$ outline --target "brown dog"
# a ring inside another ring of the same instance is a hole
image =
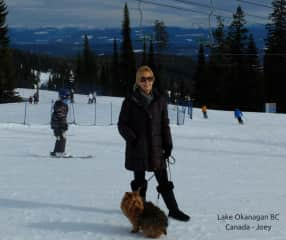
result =
[[[131,233],[137,233],[141,229],[143,233],[146,237],[153,238],[158,238],[163,234],[167,235],[168,219],[164,212],[157,207],[151,202],[144,202],[139,193],[139,190],[134,192],[126,192],[121,202],[121,209],[124,214],[130,221],[133,227]]]

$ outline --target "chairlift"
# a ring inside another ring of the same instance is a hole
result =
[[[142,0],[136,0],[138,1],[138,5],[137,9],[139,13],[139,25],[138,30],[136,34],[136,38],[135,41],[141,42],[153,40],[153,38],[152,34],[148,34],[144,33],[142,24],[143,22],[143,13],[142,4]]]
[[[214,7],[213,0],[210,0],[210,11],[208,15],[208,22],[209,26],[208,24],[209,32],[209,40],[207,44],[204,45],[209,48],[210,48],[214,47],[213,34],[212,32],[211,19],[214,15],[215,8]]]

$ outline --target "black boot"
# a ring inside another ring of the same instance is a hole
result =
[[[131,186],[132,191],[136,191],[141,187],[140,191],[140,195],[143,199],[145,202],[146,198],[147,185],[147,181],[145,180],[142,182],[138,182],[134,180],[130,182],[132,183],[130,184]]]
[[[59,142],[59,152],[64,153],[65,151],[66,142],[66,138],[62,137],[61,138]]]
[[[161,184],[157,187],[157,191],[161,194],[166,205],[169,210],[169,212],[168,216],[180,221],[189,221],[190,219],[190,217],[179,209],[175,197],[173,190],[174,186],[172,182],[168,180],[167,184]]]
[[[55,145],[53,153],[61,152],[60,151],[60,140],[57,139],[55,143]]]

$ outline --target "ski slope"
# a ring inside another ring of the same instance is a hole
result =
[[[175,185],[175,191],[180,208],[191,215],[191,222],[184,223],[169,219],[168,235],[160,238],[171,240],[286,240],[286,127],[286,114],[245,113],[245,125],[238,125],[233,116],[233,112],[208,110],[209,119],[203,119],[200,109],[194,109],[193,120],[186,119],[184,126],[171,125],[174,144],[173,155],[177,162],[171,166],[171,177]],[[95,156],[90,159],[52,159],[47,156],[54,146],[54,138],[49,126],[43,119],[43,114],[38,114],[40,124],[23,125],[10,122],[0,123],[0,240],[93,240],[144,239],[143,234],[130,234],[131,225],[121,212],[119,207],[121,199],[125,191],[129,191],[129,184],[132,179],[132,173],[124,169],[124,142],[118,133],[116,126],[86,126],[70,125],[67,137],[67,152],[76,155],[86,154]],[[168,212],[161,198],[157,200],[156,182],[153,177],[149,184],[147,198],[158,205],[166,212]],[[56,99],[56,93],[41,90],[39,106],[45,111],[52,99]],[[13,104],[2,104],[0,108],[0,118],[9,112],[16,115],[23,111],[22,106]],[[97,97],[98,102],[113,102],[119,109],[122,99],[102,97]],[[76,101],[86,102],[88,97],[76,95]],[[20,93],[27,97],[32,91],[20,89]],[[255,230],[259,224],[261,229]],[[147,177],[152,175],[148,172]]]

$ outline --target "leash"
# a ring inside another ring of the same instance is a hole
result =
[[[170,156],[164,160],[166,160],[166,161],[169,174],[169,178],[170,182],[172,180],[171,169],[170,165],[174,165],[176,162],[176,161],[175,157],[171,155],[172,156]],[[158,202],[160,198],[160,194],[158,191],[157,200],[157,204],[158,206]],[[155,175],[154,173],[152,177]]]
[[[170,182],[172,178],[171,175],[171,170],[170,165],[174,165],[176,162],[176,161],[175,157],[171,155],[171,156],[165,159],[167,164],[169,175]],[[155,173],[154,173],[145,181],[149,182],[155,175]]]
[[[169,174],[169,180],[171,181],[172,178],[171,173],[171,169],[170,165],[174,165],[176,163],[176,159],[175,157],[171,155],[172,156],[170,156],[164,160],[166,160],[166,161]],[[147,180],[146,179],[147,183],[151,181],[153,177],[154,178],[155,177],[155,173],[153,173]],[[145,186],[145,184],[141,186],[140,186],[137,191],[140,192],[141,188]],[[159,201],[160,197],[160,193],[158,193],[157,201]],[[157,203],[158,205],[158,202]]]
[[[168,170],[169,174],[169,176],[170,182],[172,180],[171,171],[170,165],[174,165],[176,162],[176,161],[175,157],[171,155],[170,157],[166,159],[167,165],[169,172]]]

